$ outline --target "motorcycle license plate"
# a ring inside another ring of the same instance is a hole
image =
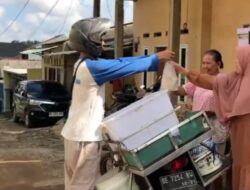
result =
[[[49,117],[61,117],[65,114],[63,112],[49,112]]]

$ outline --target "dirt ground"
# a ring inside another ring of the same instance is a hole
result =
[[[38,128],[27,129],[22,123],[13,123],[10,116],[5,114],[0,114],[0,186],[0,190],[64,190],[63,170],[64,152],[63,141],[60,135],[60,131],[62,126],[62,122],[58,122],[58,124],[52,127],[43,126]]]
[[[63,140],[60,134],[63,124],[62,120],[52,127],[45,126],[33,128],[26,128],[23,123],[13,123],[10,114],[0,114],[0,190],[64,190],[64,170],[63,172],[64,153]],[[183,120],[186,111],[190,109],[189,107],[184,105],[177,113],[179,119]]]

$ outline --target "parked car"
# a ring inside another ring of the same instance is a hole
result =
[[[20,119],[24,121],[27,127],[32,127],[37,123],[43,121],[55,122],[62,118],[66,116],[70,105],[71,97],[70,95],[64,87],[64,86],[57,82],[52,81],[38,80],[25,80],[18,83],[14,92],[13,99],[13,119],[16,123]]]

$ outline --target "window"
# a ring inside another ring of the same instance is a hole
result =
[[[162,33],[160,32],[155,32],[154,35],[154,37],[158,37],[162,36]]]
[[[35,97],[41,98],[62,96],[67,96],[68,94],[66,90],[60,83],[48,81],[33,81],[35,82],[30,82],[27,86],[27,93]]]
[[[61,81],[61,72],[60,74],[61,69],[56,69],[56,81],[59,82]]]
[[[53,68],[49,68],[48,71],[48,80],[55,81],[55,69]]]
[[[59,83],[63,84],[63,79],[64,81],[63,74],[63,69],[61,68],[55,68],[45,67],[45,78],[43,79],[47,80],[61,82]]]
[[[185,44],[181,45],[180,50],[180,60],[179,65],[180,63],[182,67],[187,68],[187,54],[188,46],[186,44],[184,45]],[[179,82],[180,87],[181,86],[184,85],[187,81],[187,80],[185,76],[179,74],[178,78]],[[178,99],[179,102],[185,102],[186,98],[183,96],[179,96]]]
[[[150,34],[148,33],[144,33],[143,36],[143,38],[149,38],[150,36]]]
[[[44,69],[44,79],[47,80],[48,78],[48,68],[46,66]]]

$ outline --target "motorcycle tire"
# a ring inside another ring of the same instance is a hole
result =
[[[112,156],[114,156],[110,153],[109,152],[102,154],[100,162],[100,171],[101,175],[103,175],[109,171],[110,170],[116,167],[115,165],[115,161]]]

